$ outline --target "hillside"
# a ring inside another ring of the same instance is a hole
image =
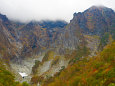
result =
[[[10,74],[14,83],[15,83],[14,79],[20,82],[21,83],[25,81],[32,85],[42,84],[47,86],[47,84],[57,86],[55,85],[62,86],[67,85],[72,86],[70,85],[74,86],[78,85],[83,86],[85,82],[85,84],[90,85],[89,82],[92,80],[91,86],[95,83],[100,86],[110,82],[106,82],[106,80],[113,82],[113,78],[108,78],[108,74],[107,77],[104,71],[107,71],[106,73],[110,70],[110,77],[114,77],[114,70],[113,66],[112,61],[114,62],[114,50],[115,46],[113,41],[115,40],[115,12],[110,8],[109,8],[102,6],[92,6],[83,12],[73,13],[73,19],[69,21],[71,22],[69,23],[65,23],[67,22],[61,20],[53,21],[48,20],[40,21],[30,21],[29,23],[25,23],[13,21],[9,20],[6,15],[0,14],[0,59],[1,59],[0,63],[3,64],[2,61],[6,64],[7,69],[3,69],[3,70],[11,72],[13,74]],[[28,75],[26,77],[22,77],[19,72],[27,74],[25,75]],[[105,79],[102,79],[101,73],[105,74]],[[95,71],[100,74],[95,75]],[[60,81],[59,85],[56,81]],[[106,68],[110,67],[110,69],[109,69]],[[109,59],[106,58],[108,57]],[[1,68],[2,70],[2,65]],[[82,82],[83,79],[83,84]]]
[[[50,78],[46,81],[43,81],[46,83],[42,86],[114,86],[115,84],[115,62],[114,64],[115,60],[115,42],[113,42],[104,47],[104,50],[98,54],[98,55],[91,58],[87,57],[82,58],[78,61],[77,61],[73,64],[69,65],[67,68],[62,70],[62,72],[55,75],[55,78]]]
[[[28,86],[30,85],[25,82],[22,83],[18,82],[15,81],[15,75],[14,77],[13,73],[11,73],[9,68],[8,68],[6,63],[2,61],[4,60],[0,59],[0,86]]]

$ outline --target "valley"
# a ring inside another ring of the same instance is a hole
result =
[[[0,71],[2,71],[2,70],[11,72],[11,74],[9,73],[7,74],[11,75],[12,85],[8,80],[8,85],[5,84],[4,80],[0,79],[0,86],[56,86],[114,86],[115,84],[115,69],[114,71],[115,53],[115,12],[110,8],[108,8],[103,6],[99,7],[97,6],[93,6],[82,12],[74,13],[73,15],[73,19],[68,23],[65,21],[60,20],[54,21],[47,20],[41,21],[32,21],[28,23],[24,23],[20,22],[12,21],[7,18],[8,17],[0,13]],[[5,77],[5,75],[3,76],[1,72],[0,73],[0,77],[2,76]],[[102,74],[106,78],[102,79]],[[3,64],[6,66],[2,68]],[[92,81],[91,85],[90,81]],[[97,78],[97,83],[96,81]],[[25,84],[27,85],[22,85]]]

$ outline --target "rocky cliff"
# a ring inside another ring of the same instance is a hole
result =
[[[115,12],[111,9],[106,7],[100,6],[101,7],[94,6],[90,8],[84,11],[85,12],[74,13],[73,18],[68,25],[65,21],[59,21],[55,22],[51,21],[41,21],[43,22],[32,21],[26,24],[27,23],[19,23],[10,21],[5,15],[0,14],[0,57],[9,63],[11,67],[16,74],[21,71],[21,72],[25,72],[30,76],[25,80],[30,81],[31,77],[35,77],[35,75],[42,77],[46,79],[51,76],[54,76],[56,72],[59,72],[64,68],[68,66],[68,64],[73,64],[75,60],[79,60],[79,59],[84,57],[85,56],[93,56],[108,43],[115,39]]]

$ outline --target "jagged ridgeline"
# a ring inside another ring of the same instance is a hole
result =
[[[94,86],[98,85],[103,86],[114,85],[114,74],[115,76],[114,63],[115,58],[114,51],[115,43],[113,42],[115,39],[115,13],[111,8],[103,7],[105,6],[96,7],[98,6],[94,6],[90,8],[84,11],[85,12],[74,13],[73,18],[69,23],[60,20],[54,21],[47,20],[41,21],[32,21],[28,23],[24,23],[12,21],[8,19],[5,15],[0,14],[0,64],[4,64],[2,62],[3,60],[6,67],[6,70],[4,67],[0,66],[0,70],[1,70],[0,74],[4,74],[0,76],[0,85],[5,86],[5,84],[4,82],[6,78],[1,78],[6,76],[5,75],[4,71],[7,71],[12,81],[15,85],[13,86],[18,86],[14,80],[21,81],[19,82],[24,82],[24,84],[28,84],[27,83],[23,81],[27,81],[30,85],[35,86],[41,84],[39,85],[54,86],[67,86],[65,85],[74,86],[85,86],[83,85]],[[24,73],[28,76],[22,77],[21,77],[20,73]],[[6,86],[10,86],[11,83],[7,83],[10,85],[6,85]],[[99,53],[102,51],[101,55]],[[89,82],[92,81],[92,83]]]

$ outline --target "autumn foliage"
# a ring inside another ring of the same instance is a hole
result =
[[[115,86],[115,42],[114,42],[110,44],[105,47],[104,46],[104,50],[96,56],[94,57],[88,58],[90,57],[84,58],[83,58],[78,61],[72,65],[70,65],[65,69],[58,75],[53,78],[52,82],[47,83],[49,82],[48,81],[42,86]]]

